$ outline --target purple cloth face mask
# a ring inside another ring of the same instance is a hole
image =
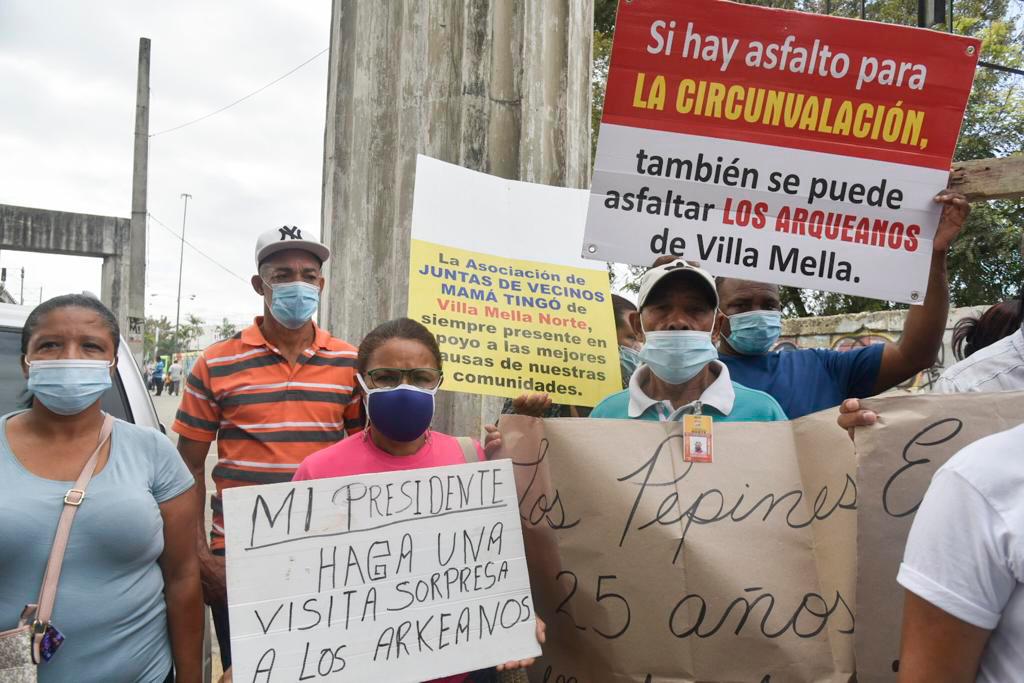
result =
[[[391,388],[368,388],[360,375],[356,376],[365,393],[368,418],[372,426],[388,439],[399,442],[409,442],[414,441],[426,432],[433,418],[437,388],[429,390],[406,384]]]

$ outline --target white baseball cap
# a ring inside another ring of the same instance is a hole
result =
[[[257,267],[267,258],[273,254],[283,250],[296,249],[307,251],[317,257],[321,262],[325,262],[330,256],[330,250],[316,238],[304,235],[302,229],[295,227],[283,226],[262,233],[258,238],[255,250],[255,259]]]
[[[710,273],[681,259],[678,259],[669,263],[648,269],[641,277],[638,298],[638,310],[642,309],[646,303],[648,297],[657,284],[670,275],[676,277],[686,276],[694,281],[711,295],[716,310],[720,304],[714,279]]]

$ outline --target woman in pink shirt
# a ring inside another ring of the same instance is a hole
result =
[[[436,340],[426,327],[408,318],[400,318],[382,324],[369,333],[360,344],[357,360],[357,378],[363,390],[369,424],[363,432],[312,454],[304,460],[293,477],[296,481],[459,464],[467,461],[456,437],[429,430],[434,411],[434,397],[442,381],[441,356]],[[479,678],[468,673],[442,679],[433,683],[462,683]],[[509,662],[498,666],[497,671],[509,670],[533,665],[533,660]],[[544,643],[543,622],[537,618],[538,641]],[[478,457],[483,460],[484,455],[478,443],[474,442]],[[480,680],[488,680],[487,672],[478,672],[485,676]]]

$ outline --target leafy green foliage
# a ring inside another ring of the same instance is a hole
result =
[[[226,339],[231,337],[237,333],[238,329],[236,325],[232,323],[225,317],[224,317],[221,324],[216,328],[216,335],[218,339]]]
[[[989,304],[1020,295],[1024,281],[1024,261],[1020,249],[1024,219],[1024,198],[976,203],[965,227],[948,255],[951,302],[956,306]],[[1007,156],[1024,152],[1024,77],[987,68],[978,68],[954,157],[956,161]],[[1021,16],[1022,0],[956,0],[953,4],[955,33],[979,37],[983,42],[981,60],[1010,67],[1024,68],[1024,23]],[[783,287],[781,293],[785,313],[790,316],[826,315],[900,308],[894,303],[817,291]],[[595,0],[592,138],[595,154],[615,18],[616,0]],[[752,4],[856,18],[860,16],[862,0],[746,0]],[[864,0],[865,19],[909,25],[917,24],[917,0]],[[614,287],[634,291],[641,268],[608,268]]]
[[[163,316],[159,318],[147,317],[145,325],[144,338],[144,358],[151,358],[156,355],[164,356],[171,355],[180,351],[190,350],[191,345],[202,334],[203,320],[195,315],[189,315],[186,320],[179,325],[178,334],[180,341],[176,349],[174,322]]]

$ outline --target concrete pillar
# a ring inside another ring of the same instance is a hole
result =
[[[123,336],[128,337],[128,323],[130,307],[131,286],[130,273],[132,261],[130,255],[130,243],[131,225],[128,219],[119,218],[113,221],[111,231],[116,247],[111,254],[104,255],[101,272],[101,300],[110,307],[121,327]]]
[[[128,314],[129,286],[129,248],[130,220],[123,218],[64,212],[0,204],[0,249],[14,249],[37,252],[97,257],[103,258],[101,298],[112,310],[123,327]]]
[[[134,141],[129,264],[126,281],[129,285],[128,299],[122,322],[122,333],[127,340],[137,363],[142,364],[144,321],[145,317],[146,225],[147,214],[149,111],[150,91],[149,85],[151,40],[143,37],[139,41],[136,111]]]
[[[334,334],[355,343],[378,323],[406,314],[409,241],[416,153],[421,153],[476,170],[516,179],[577,188],[590,185],[590,121],[593,0],[333,0],[323,185],[322,237],[334,252],[328,268],[328,290],[321,308],[321,320]],[[435,429],[459,435],[478,435],[482,422],[494,420],[501,402],[462,394],[444,394],[439,400]]]

